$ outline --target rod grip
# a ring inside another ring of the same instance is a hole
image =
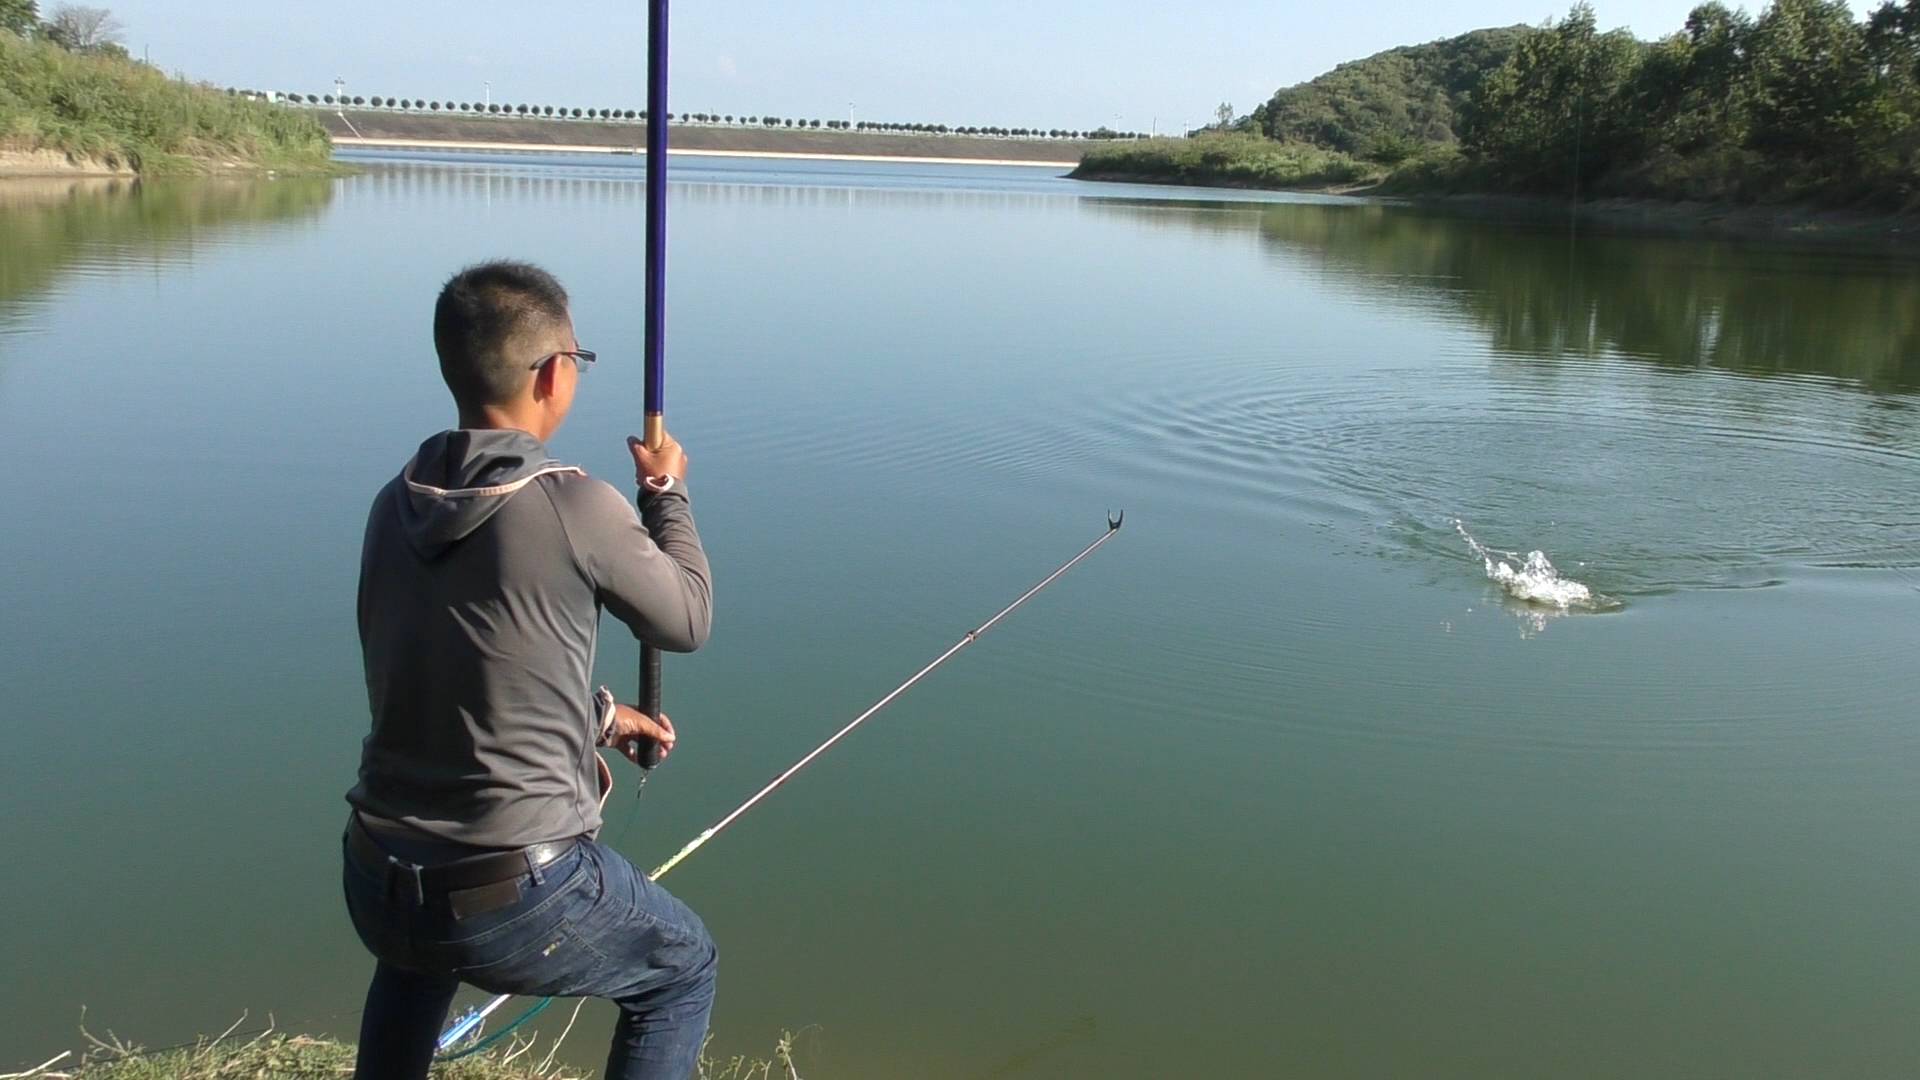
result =
[[[661,649],[642,644],[641,653],[640,676],[640,710],[648,716],[657,720],[661,710],[661,688],[662,674]],[[639,764],[644,769],[650,770],[658,766],[662,758],[662,746],[657,740],[646,740],[640,749]]]
[[[662,658],[659,648],[643,644],[641,651],[640,690],[640,709],[648,716],[657,720],[661,711]],[[650,411],[644,416],[643,441],[649,450],[659,450],[664,443],[664,418],[659,412]],[[639,763],[643,769],[650,770],[658,766],[663,757],[660,742],[650,740],[641,749]]]

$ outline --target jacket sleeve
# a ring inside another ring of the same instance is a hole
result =
[[[671,652],[692,652],[706,642],[711,628],[711,572],[683,489],[644,496],[637,511],[615,488],[601,481],[578,477],[557,486],[553,499],[577,562],[594,586],[597,600],[626,625],[640,641]]]

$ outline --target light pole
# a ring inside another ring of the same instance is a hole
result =
[[[484,93],[484,100],[483,104],[490,107],[491,102],[490,91],[490,81],[483,81]]]

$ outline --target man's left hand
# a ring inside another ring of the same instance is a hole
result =
[[[636,764],[640,763],[641,752],[647,739],[660,743],[662,762],[671,752],[678,737],[669,718],[663,713],[656,719],[633,707],[623,704],[616,704],[612,746]]]

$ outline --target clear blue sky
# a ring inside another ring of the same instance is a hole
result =
[[[1568,4],[1547,0],[1376,0],[1350,4],[1213,1],[1200,4],[1122,0],[859,2],[855,0],[738,0],[726,4],[683,1],[673,7],[672,110],[835,118],[861,119],[1039,126],[1170,128],[1201,121],[1223,99],[1244,114],[1280,86],[1304,80],[1349,59],[1487,26],[1534,23],[1564,14]],[[480,100],[488,80],[496,102],[639,108],[644,95],[645,3],[640,0],[564,0],[549,4],[492,0],[318,0],[87,0],[113,9],[125,24],[126,45],[165,68],[218,84],[321,94],[338,74],[360,95]],[[1695,0],[1596,0],[1600,21],[1651,38],[1679,29]],[[1858,15],[1870,0],[1853,0]]]

